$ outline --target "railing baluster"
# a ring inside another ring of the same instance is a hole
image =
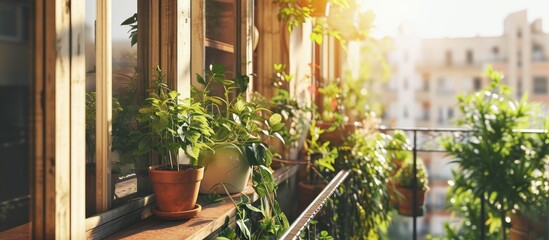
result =
[[[417,219],[418,211],[417,206],[418,198],[417,200],[418,195],[417,190],[418,186],[417,185],[417,130],[413,130],[413,167],[414,165],[413,172],[413,184],[412,182],[413,190],[413,240],[417,240]]]

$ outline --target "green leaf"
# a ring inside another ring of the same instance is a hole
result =
[[[282,118],[281,114],[275,113],[274,114],[273,113],[269,119],[269,122],[271,126],[275,125],[281,122]]]
[[[206,83],[203,77],[197,73],[196,76],[196,78],[197,82],[203,85],[207,84]]]

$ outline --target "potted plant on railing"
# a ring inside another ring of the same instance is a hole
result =
[[[310,138],[306,140],[307,163],[305,171],[301,171],[300,180],[298,184],[300,193],[298,210],[303,211],[308,205],[324,188],[329,181],[331,175],[333,175],[335,161],[338,157],[338,150],[334,147],[330,147],[330,142],[320,142],[319,140],[320,136],[324,131],[316,126],[316,121],[313,120],[310,129]]]
[[[429,189],[428,184],[428,174],[422,160],[419,157],[416,161],[416,165],[417,173],[416,171],[417,181],[414,182],[414,165],[411,159],[404,162],[402,167],[398,170],[393,179],[397,195],[397,203],[398,213],[405,216],[413,216],[415,209],[416,216],[423,216],[424,212],[424,201],[426,193]],[[413,203],[414,190],[416,193],[417,199],[415,207]]]
[[[502,238],[506,239],[507,218],[510,211],[521,210],[519,206],[531,206],[539,202],[547,201],[548,192],[546,187],[549,183],[549,176],[547,172],[549,149],[549,136],[547,131],[535,134],[525,132],[521,130],[539,127],[543,121],[539,118],[534,105],[527,102],[527,94],[519,101],[514,100],[509,87],[499,83],[504,76],[489,68],[485,75],[493,81],[488,87],[472,95],[458,97],[458,105],[463,117],[457,121],[459,125],[471,130],[448,138],[442,143],[446,150],[455,157],[454,161],[458,166],[453,188],[455,192],[471,191],[476,198],[485,200],[489,209],[498,213],[501,221],[490,221],[490,224],[496,224],[502,227]]]
[[[160,218],[169,219],[186,219],[195,216],[201,209],[200,205],[196,204],[200,183],[205,167],[198,165],[199,154],[208,147],[213,131],[210,125],[211,117],[204,109],[199,102],[194,102],[192,98],[179,99],[180,94],[169,89],[159,68],[157,68],[153,87],[149,91],[149,96],[141,108],[137,117],[138,129],[129,135],[139,144],[134,154],[141,155],[153,153],[158,154],[161,164],[149,166],[149,174],[155,196],[156,205],[152,210],[153,214]],[[189,160],[190,164],[181,164],[177,158],[181,150]]]

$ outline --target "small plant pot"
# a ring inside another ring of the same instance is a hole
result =
[[[325,184],[310,184],[303,181],[298,182],[298,189],[299,201],[298,210],[300,213],[304,211],[310,204],[322,191],[326,186]]]
[[[398,206],[398,214],[405,216],[414,216],[414,208],[416,208],[416,216],[424,216],[424,201],[426,192],[422,190],[417,190],[417,205],[413,206],[413,194],[414,190],[412,188],[408,188],[396,185],[396,189],[398,192],[396,197],[398,198],[397,204]]]
[[[242,156],[238,150],[229,149],[231,150],[225,150],[217,151],[207,165],[204,174],[204,178],[201,183],[200,189],[200,193],[211,194],[211,193],[222,194],[231,194],[240,193],[246,191],[251,173],[251,168],[247,160]]]
[[[511,240],[522,240],[541,239],[545,239],[546,235],[546,224],[544,221],[540,222],[529,218],[520,213],[511,213],[510,216],[511,220],[510,237]]]
[[[162,213],[164,216],[171,213],[177,214],[183,212],[193,210],[197,208],[196,203],[201,180],[202,180],[204,173],[204,167],[194,167],[190,165],[180,165],[180,171],[168,169],[164,166],[153,166],[149,167],[149,174],[155,196],[156,202],[155,210]],[[188,219],[186,218],[177,218],[180,219]]]
[[[329,11],[329,9],[327,0],[300,0],[297,4],[301,7],[313,6],[313,12],[312,10],[311,16],[316,17],[327,16],[326,8],[327,10],[327,7]]]

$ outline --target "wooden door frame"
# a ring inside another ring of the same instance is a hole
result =
[[[85,226],[84,188],[75,186],[85,186],[84,172],[85,168],[84,112],[85,104],[84,15],[84,2],[65,0],[34,0],[34,7],[33,56],[34,62],[32,107],[31,156],[32,176],[31,182],[32,204],[31,209],[32,235],[34,239],[83,239]]]

